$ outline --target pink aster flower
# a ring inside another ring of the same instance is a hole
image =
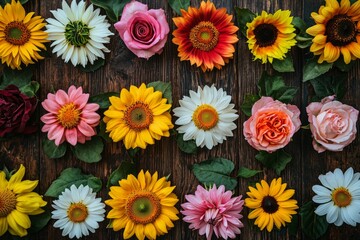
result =
[[[194,195],[185,195],[185,197],[188,202],[181,204],[182,209],[181,213],[186,216],[182,219],[186,222],[190,223],[189,229],[198,229],[200,235],[206,234],[207,240],[211,239],[214,231],[216,236],[225,239],[231,238],[232,239],[236,237],[236,234],[241,234],[240,228],[244,226],[240,219],[243,217],[240,213],[243,208],[244,201],[241,200],[242,196],[234,197],[232,199],[232,191],[225,191],[225,188],[222,184],[218,189],[214,183],[213,187],[208,190],[204,189],[202,186],[198,185]]]
[[[69,143],[74,146],[78,143],[85,143],[86,140],[90,140],[96,133],[94,128],[99,124],[100,116],[95,112],[99,109],[99,105],[95,103],[88,103],[89,95],[83,93],[82,87],[77,88],[74,86],[70,86],[67,93],[63,90],[59,90],[54,94],[48,93],[47,98],[41,103],[44,109],[49,112],[41,117],[41,121],[45,123],[42,129],[43,132],[48,132],[48,136],[49,140],[54,140],[57,146],[64,142],[65,140]]]

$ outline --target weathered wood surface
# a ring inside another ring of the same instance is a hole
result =
[[[221,70],[203,73],[200,68],[190,66],[189,62],[181,62],[177,56],[177,48],[171,41],[171,33],[162,54],[154,56],[147,61],[137,58],[126,50],[117,33],[112,37],[110,47],[111,53],[106,55],[106,66],[93,73],[84,73],[51,54],[37,65],[35,79],[41,83],[40,100],[44,99],[47,93],[60,89],[66,89],[72,84],[83,87],[85,91],[94,94],[110,91],[117,91],[132,84],[139,85],[143,82],[162,81],[172,83],[174,107],[178,106],[178,100],[191,89],[195,90],[199,86],[215,84],[216,88],[223,87],[231,96],[238,110],[246,93],[257,93],[256,83],[264,70],[271,71],[271,67],[253,61],[245,40],[239,33],[240,40],[237,44],[234,59]],[[171,174],[170,179],[176,187],[175,192],[183,203],[185,193],[193,193],[198,183],[190,169],[191,164],[205,160],[212,156],[219,156],[230,159],[235,163],[236,170],[241,166],[257,169],[262,167],[255,159],[256,151],[243,139],[242,126],[247,117],[241,113],[237,123],[238,127],[234,132],[234,137],[215,147],[211,151],[203,149],[191,156],[180,152],[174,139],[163,139],[141,153],[136,161],[138,169],[146,169],[152,172],[157,171],[163,176]],[[68,167],[79,167],[85,172],[100,177],[105,187],[109,174],[118,167],[122,160],[130,158],[121,143],[106,144],[101,163],[88,164],[75,159],[71,153],[57,160],[47,158],[41,148],[41,141],[47,136],[39,131],[32,136],[20,137],[1,143],[0,157],[9,168],[17,168],[21,162],[27,167],[27,178],[40,180],[38,192],[44,194],[51,182],[57,178],[62,170]],[[289,187],[296,189],[295,197],[300,204],[309,201],[314,194],[311,189],[312,185],[319,183],[317,176],[338,167],[345,169],[351,167],[360,172],[360,142],[358,138],[341,153],[328,152],[318,155],[312,148],[310,131],[300,130],[295,136],[293,142],[285,149],[293,155],[293,160],[281,175]],[[233,15],[235,6],[248,8],[256,12],[263,10],[273,12],[279,9],[290,9],[293,15],[302,17],[313,23],[309,18],[311,11],[316,11],[323,0],[298,0],[294,1],[272,0],[214,0],[216,7],[226,7]],[[300,89],[294,103],[302,110],[301,118],[303,123],[307,123],[306,108],[311,93],[307,84],[302,84],[302,70],[304,62],[304,52],[298,49],[293,50],[296,72],[292,74],[282,74],[287,82]],[[245,227],[238,239],[308,239],[299,231],[296,238],[290,236],[284,231],[275,231],[270,234],[258,231],[257,227],[249,225],[247,218],[248,211],[246,208],[243,212]],[[348,91],[343,102],[360,109],[360,94],[357,79],[360,73],[360,66],[358,62],[349,74],[347,86]],[[360,228],[347,226],[337,227],[331,225],[327,233],[322,239],[360,239]],[[170,233],[161,239],[174,239],[178,240],[203,239],[189,229],[187,223],[178,220]],[[51,17],[50,10],[61,7],[61,1],[32,0],[27,4],[28,8],[46,18]],[[106,228],[107,220],[105,220],[97,231],[84,239],[122,239],[122,231],[116,233]],[[141,0],[152,8],[164,8],[171,30],[175,30],[171,19],[175,14],[165,0]],[[49,225],[37,235],[32,235],[29,239],[62,239],[60,230],[52,227],[53,221],[50,221]],[[235,194],[246,195],[248,180],[240,179]],[[274,171],[266,171],[266,178],[270,180],[275,177]],[[103,199],[108,199],[107,191],[104,187],[100,194]],[[192,6],[199,6],[200,0],[191,0]],[[39,118],[45,112],[41,108],[37,112]]]

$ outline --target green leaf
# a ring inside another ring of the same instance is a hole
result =
[[[298,215],[292,215],[292,217],[291,222],[287,224],[289,235],[293,236],[297,236],[298,227],[299,221],[299,219]]]
[[[257,160],[267,167],[272,169],[275,170],[277,175],[281,175],[280,174],[285,168],[288,163],[292,161],[292,156],[284,151],[283,148],[272,153],[269,153],[265,151],[260,151],[255,157]]]
[[[106,132],[106,124],[102,121],[104,120],[101,120],[99,126],[99,133],[97,135],[102,138],[107,142],[111,142],[113,140],[109,137],[109,133]]]
[[[306,32],[307,26],[305,22],[302,18],[298,17],[294,16],[296,17],[293,17],[292,23],[296,29],[299,29],[297,30],[301,33]]]
[[[258,83],[259,93],[260,96],[269,96],[273,98],[282,102],[287,103],[291,102],[295,96],[297,92],[297,88],[286,86],[284,81],[282,77],[277,75],[273,76],[272,76],[266,73],[268,72],[263,72],[262,76]]]
[[[135,148],[133,148],[127,149],[127,153],[129,154],[130,158],[134,159],[140,151],[142,149],[138,147]]]
[[[132,0],[119,0],[115,1],[111,0],[91,0],[91,1],[94,5],[102,8],[105,10],[108,17],[112,22],[116,22],[120,20],[119,17],[121,16],[124,6]]]
[[[45,208],[45,212],[42,213],[38,215],[29,215],[31,222],[31,226],[29,230],[30,233],[36,233],[38,232],[46,226],[51,218],[51,211],[47,208]]]
[[[324,62],[320,64],[317,62],[317,58],[313,58],[307,62],[304,67],[303,72],[303,82],[313,79],[327,72],[332,68],[333,64],[334,63],[330,63]]]
[[[93,163],[98,162],[102,159],[101,154],[103,150],[104,145],[102,139],[98,136],[96,136],[91,138],[91,140],[87,141],[83,144],[77,143],[72,149],[75,156],[79,159],[85,162],[89,163]]]
[[[67,168],[61,172],[61,175],[54,181],[52,183],[46,192],[45,195],[46,196],[57,198],[66,188],[70,188],[74,183],[77,187],[81,185],[81,184],[85,186],[88,185],[92,188],[94,192],[99,192],[102,186],[102,183],[100,179],[91,175],[92,174],[87,175],[81,172],[82,171],[78,168]]]
[[[260,170],[253,170],[245,167],[241,167],[238,172],[237,178],[238,177],[249,178],[255,176],[257,174],[263,172]]]
[[[343,72],[347,72],[350,71],[353,66],[354,66],[355,62],[356,61],[350,61],[350,63],[348,64],[345,63],[343,58],[341,56],[334,64],[334,66],[338,68],[339,70]]]
[[[109,98],[113,96],[119,97],[119,93],[117,92],[107,92],[105,93],[104,93],[92,96],[89,98],[89,102],[96,103],[100,106],[100,109],[108,109],[111,104]]]
[[[311,239],[317,239],[324,235],[326,232],[328,228],[328,223],[326,220],[326,216],[319,216],[314,212],[316,208],[315,204],[311,201],[310,201],[306,203],[300,208],[299,214],[301,217],[301,227],[306,236]]]
[[[313,37],[306,33],[307,26],[304,20],[299,17],[294,17],[292,23],[295,27],[297,30],[297,34],[295,38],[297,42],[297,46],[302,49],[305,48],[309,47],[312,43],[312,41]]]
[[[163,96],[164,99],[165,97],[168,101],[167,102],[168,104],[172,104],[172,90],[171,83],[167,83],[159,81],[155,81],[157,82],[152,82],[148,84],[147,83],[147,87],[153,87],[155,91],[159,91],[162,92]]]
[[[0,0],[0,4],[3,8],[7,3],[11,3],[11,0]],[[19,1],[22,5],[26,3],[27,2],[29,1],[27,0],[19,0]]]
[[[190,5],[190,0],[168,0],[168,2],[171,7],[177,14],[181,15],[181,13],[180,9],[182,9],[187,10]]]
[[[95,60],[93,64],[88,63],[84,68],[82,65],[78,65],[77,68],[79,68],[81,71],[89,73],[89,72],[93,72],[97,70],[103,66],[105,65],[105,59],[100,58],[96,60]]]
[[[58,146],[55,145],[54,141],[48,139],[44,139],[42,143],[43,150],[47,157],[52,158],[60,158],[64,156],[67,150],[67,144],[65,143],[61,144]]]
[[[311,100],[316,101],[320,101],[325,97],[333,95],[336,95],[337,100],[341,100],[345,95],[346,91],[346,87],[347,73],[343,72],[336,72],[332,74],[323,75],[317,78],[310,80],[310,82],[314,89],[316,96]]]
[[[198,180],[202,183],[206,185],[212,184],[216,183],[216,186],[224,185],[227,190],[233,190],[237,184],[237,180],[229,176],[234,169],[234,165],[232,161],[222,158],[209,158],[211,159],[198,163],[194,164],[192,170]]]
[[[3,70],[3,74],[0,81],[0,89],[4,89],[5,88],[9,85],[11,84],[16,85],[19,89],[30,83],[33,75],[31,68],[25,68],[22,70],[12,70],[11,68],[5,67]]]
[[[252,107],[256,101],[257,101],[261,98],[257,95],[245,94],[244,100],[241,106],[240,107],[243,113],[247,116],[251,116],[252,114]]]
[[[274,59],[272,65],[275,70],[279,72],[295,72],[294,66],[293,64],[293,60],[290,54],[288,54],[284,60]]]
[[[36,81],[31,81],[30,83],[20,88],[20,90],[21,92],[29,97],[31,97],[35,96],[37,91],[39,90],[40,86],[40,84]]]
[[[239,28],[241,33],[246,37],[248,35],[246,34],[247,28],[247,23],[250,23],[256,16],[256,14],[251,11],[250,10],[245,8],[241,8],[235,7],[236,18],[237,20],[237,25]]]
[[[180,135],[180,133],[176,135],[176,140],[177,144],[181,151],[182,151],[189,154],[196,154],[197,150],[197,146],[195,140],[184,141],[183,138],[184,134],[182,132]]]
[[[114,171],[113,171],[109,177],[107,184],[107,188],[110,188],[110,186],[119,186],[119,182],[121,179],[128,178],[126,177],[130,174],[136,175],[136,173],[137,173],[135,164],[130,162],[124,161],[122,161],[119,167]]]

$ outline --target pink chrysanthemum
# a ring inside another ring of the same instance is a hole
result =
[[[42,103],[43,108],[49,112],[41,117],[41,121],[45,123],[42,129],[43,132],[48,132],[48,136],[49,140],[54,140],[57,146],[64,142],[65,140],[69,143],[74,146],[78,143],[85,143],[86,140],[90,140],[96,133],[94,128],[99,124],[100,116],[95,112],[99,109],[99,105],[95,103],[88,103],[89,95],[83,93],[82,87],[77,88],[74,86],[70,86],[67,93],[63,90],[59,90],[54,94],[48,93],[47,98]]]
[[[216,236],[225,239],[231,238],[232,239],[236,237],[236,234],[241,234],[240,228],[244,226],[240,219],[243,217],[240,213],[243,208],[244,201],[241,200],[242,196],[234,197],[232,199],[232,191],[225,191],[223,184],[218,188],[214,185],[208,190],[204,189],[202,186],[198,185],[194,195],[185,195],[185,197],[188,202],[181,204],[182,209],[181,213],[186,216],[182,219],[186,222],[190,223],[189,229],[198,229],[200,235],[206,234],[207,240],[211,239],[214,231]]]

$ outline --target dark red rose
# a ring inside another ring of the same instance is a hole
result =
[[[1,91],[0,89],[0,137],[4,137],[7,133],[22,133],[27,134],[32,133],[37,130],[35,126],[29,126],[29,120],[31,116],[35,110],[37,103],[36,97],[29,97],[21,93],[18,87],[14,85],[10,85]]]

